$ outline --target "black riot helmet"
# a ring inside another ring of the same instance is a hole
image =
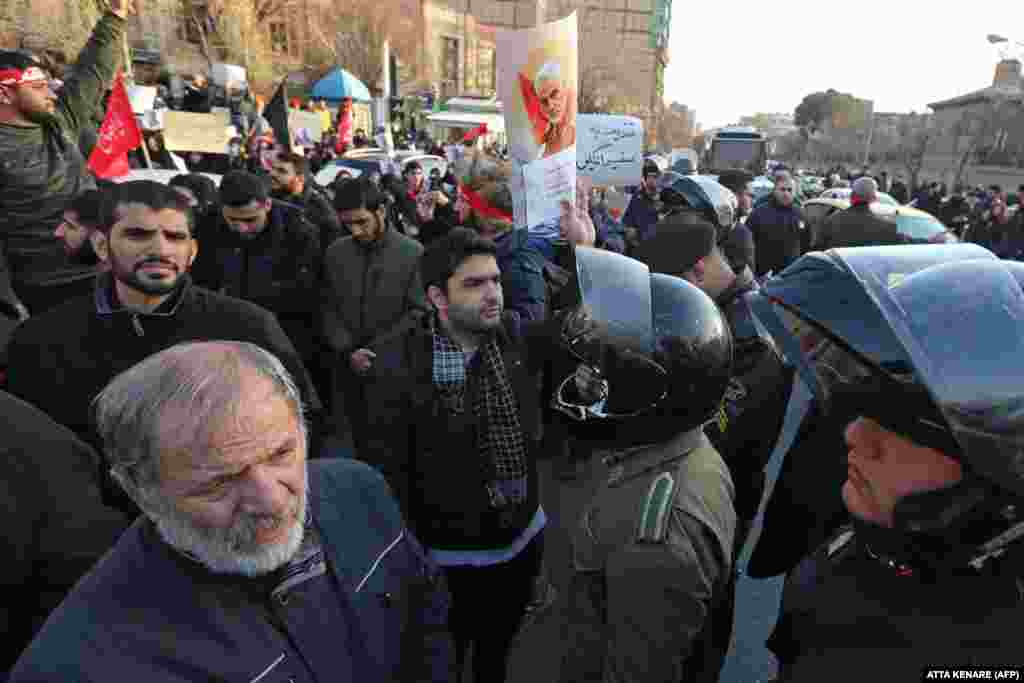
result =
[[[738,204],[735,194],[710,176],[684,175],[674,172],[668,172],[659,177],[658,182],[659,195],[667,213],[689,209],[697,212],[721,230],[727,230],[733,226]]]
[[[644,264],[616,253],[585,247],[574,248],[570,264],[575,279],[569,284],[577,298],[562,328],[562,345],[569,355],[565,377],[559,377],[552,406],[584,426],[573,430],[580,438],[605,440],[621,447],[659,443],[704,424],[720,407],[732,369],[732,339],[728,324],[714,302],[701,290],[682,279],[662,274],[651,274]],[[580,362],[598,371],[607,384],[606,397],[595,405],[582,405],[574,398],[573,371]]]
[[[923,245],[840,249],[803,256],[749,299],[757,316],[790,359],[796,361],[801,376],[819,405],[850,420],[862,415],[915,442],[935,449],[961,463],[963,481],[947,488],[908,495],[898,502],[893,515],[896,529],[948,537],[955,546],[968,548],[970,563],[978,567],[1024,533],[1024,506],[1024,386],[1015,370],[1024,341],[1024,265],[996,260],[990,252],[974,245]]]

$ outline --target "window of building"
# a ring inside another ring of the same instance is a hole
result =
[[[458,95],[460,66],[459,51],[459,39],[442,35],[440,48],[441,68],[441,79],[442,95],[446,97]]]
[[[213,19],[209,14],[207,0],[181,0],[181,21],[179,27],[179,39],[196,44],[201,44],[203,34],[210,35],[214,29]]]
[[[289,53],[289,36],[287,24],[280,22],[273,22],[269,24],[271,48],[274,52],[281,53]]]
[[[496,89],[496,70],[495,49],[491,48],[481,47],[478,52],[477,77],[478,86],[482,94],[487,95],[493,95]]]

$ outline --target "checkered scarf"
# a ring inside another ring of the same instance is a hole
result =
[[[492,337],[480,350],[481,356],[480,384],[474,407],[474,414],[478,419],[477,441],[480,453],[484,456],[481,464],[491,505],[496,508],[523,502],[527,496],[526,449],[515,399],[505,368],[504,361],[496,339]],[[433,331],[433,381],[449,411],[460,415],[465,409],[465,397],[467,374],[464,355],[461,349],[435,325]]]

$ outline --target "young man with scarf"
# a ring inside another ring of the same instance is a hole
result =
[[[399,499],[410,526],[445,573],[453,601],[449,622],[456,644],[456,681],[461,673],[472,643],[475,682],[504,682],[508,652],[541,566],[545,514],[540,505],[534,446],[539,411],[535,354],[528,354],[522,330],[503,325],[504,302],[495,244],[467,228],[456,228],[427,247],[421,260],[421,276],[433,313],[411,332],[377,349],[378,381],[368,393],[369,427],[365,457],[380,466]]]

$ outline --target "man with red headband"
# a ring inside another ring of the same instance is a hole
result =
[[[119,63],[121,42],[127,15],[133,11],[134,0],[110,0],[108,12],[100,19],[58,97],[51,90],[49,75],[34,58],[17,51],[0,51],[0,216],[0,244],[7,253],[15,292],[33,315],[90,287],[96,267],[68,262],[61,240],[54,235],[68,201],[83,190],[96,188],[77,143],[80,129],[90,123],[104,93],[113,80]]]

